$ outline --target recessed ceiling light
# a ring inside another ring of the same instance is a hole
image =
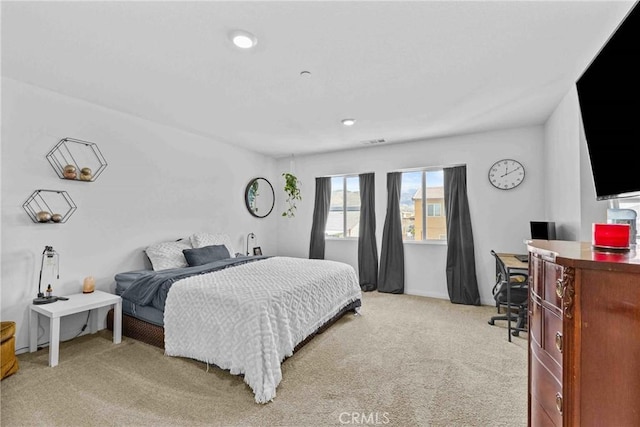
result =
[[[354,119],[348,118],[350,119],[344,119],[341,121],[344,126],[353,126],[355,124],[356,120]]]
[[[231,39],[235,46],[242,49],[249,49],[253,47],[257,44],[257,38],[252,34],[242,30],[236,30],[231,33]]]

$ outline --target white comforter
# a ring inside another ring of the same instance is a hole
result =
[[[168,294],[164,311],[165,351],[166,355],[192,358],[214,364],[235,374],[244,374],[244,380],[254,391],[256,403],[267,403],[276,396],[276,388],[282,379],[281,362],[293,353],[294,347],[334,316],[347,304],[361,298],[361,292],[354,269],[349,265],[339,262],[282,257],[274,257],[214,272],[182,279],[173,284]]]

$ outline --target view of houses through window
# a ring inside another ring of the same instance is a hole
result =
[[[337,176],[331,178],[331,197],[330,208],[325,232],[326,236],[338,238],[353,237],[358,237],[359,233],[360,211],[360,201],[359,178],[356,174],[352,176]]]
[[[421,241],[426,240],[446,240],[446,221],[444,204],[443,169],[427,169],[402,173],[400,208],[402,221],[403,240]]]

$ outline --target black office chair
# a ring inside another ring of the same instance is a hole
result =
[[[491,325],[495,325],[495,320],[510,320],[516,322],[512,335],[517,337],[520,331],[526,331],[528,300],[528,274],[521,272],[513,273],[509,276],[503,262],[492,249],[491,253],[494,257],[496,261],[496,283],[493,289],[493,295],[496,302],[496,306],[499,314],[501,307],[505,307],[506,311],[505,315],[494,316],[487,322]],[[507,287],[510,286],[510,296],[511,300],[509,305],[507,298]]]

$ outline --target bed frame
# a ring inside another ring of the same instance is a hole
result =
[[[123,313],[122,318],[122,335],[132,338],[157,347],[164,349],[164,328],[160,326],[141,320]],[[356,300],[343,307],[337,314],[325,323],[317,330],[306,338],[295,347],[294,352],[300,349],[316,335],[322,333],[349,311],[355,312],[361,305],[361,300]],[[114,313],[112,308],[108,313],[107,318],[107,328],[113,331],[113,323]]]

